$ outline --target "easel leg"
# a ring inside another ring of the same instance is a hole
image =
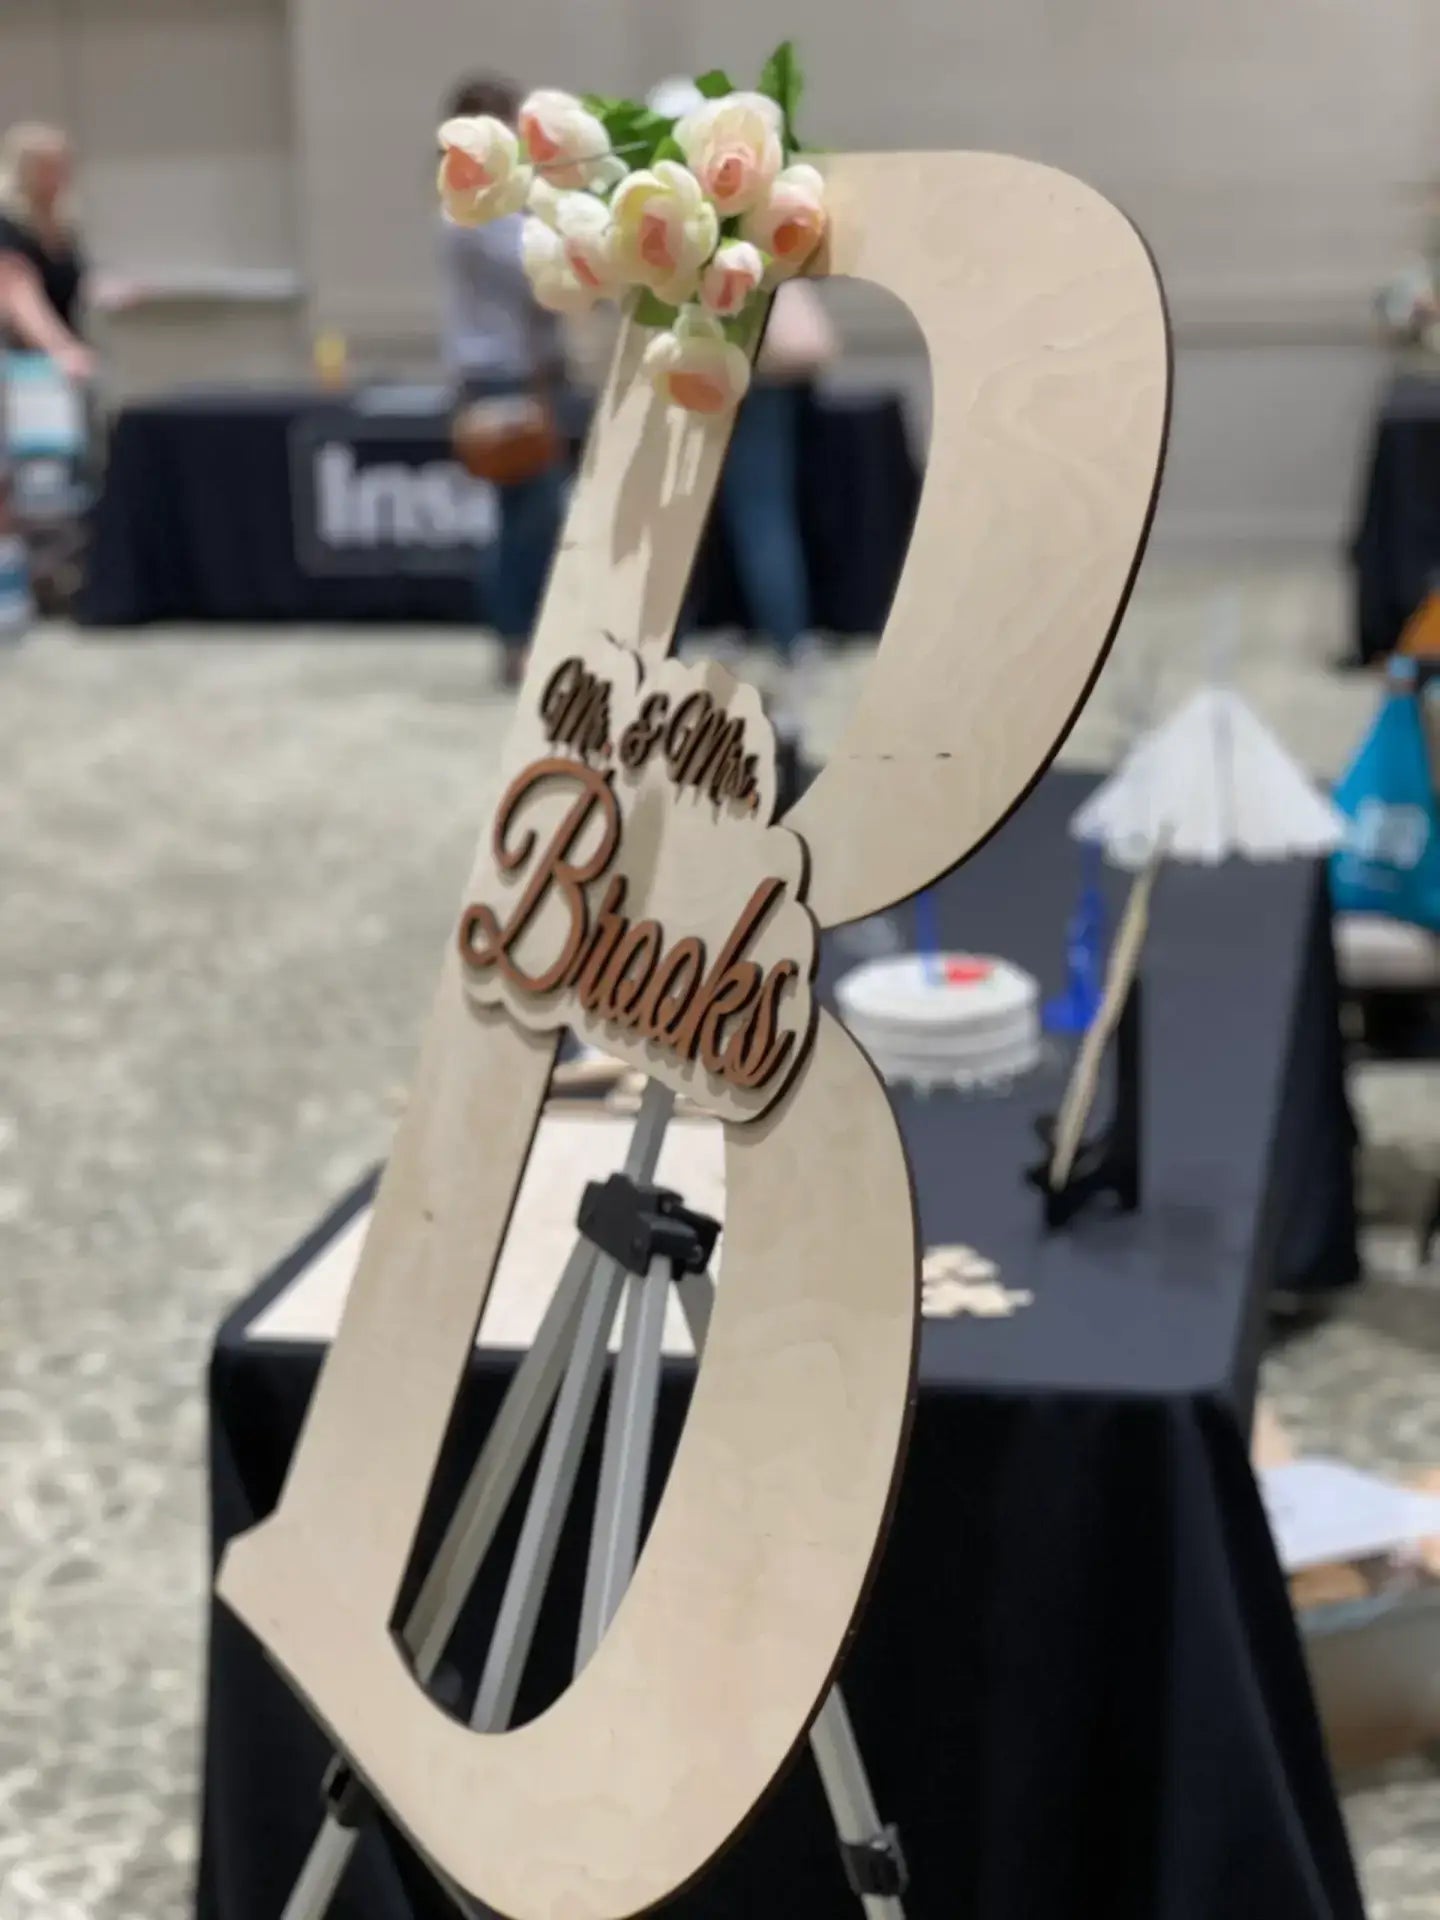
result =
[[[494,1731],[508,1724],[531,1647],[540,1609],[604,1375],[610,1334],[621,1292],[621,1271],[615,1262],[601,1258],[597,1263],[579,1326],[575,1348],[556,1404],[470,1719],[475,1728]]]
[[[509,1722],[534,1633],[608,1359],[609,1338],[622,1288],[623,1271],[617,1261],[603,1256],[596,1260],[574,1347],[547,1437],[471,1717],[472,1726],[496,1731]],[[625,1174],[640,1183],[652,1179],[675,1097],[656,1081],[647,1085],[624,1165]],[[591,1613],[590,1579],[587,1573],[585,1614]],[[601,1479],[615,1476],[607,1458]],[[612,1450],[607,1432],[606,1455]]]
[[[422,1682],[430,1678],[442,1654],[564,1376],[583,1348],[582,1311],[600,1290],[595,1272],[601,1256],[584,1239],[577,1241],[533,1345],[517,1369],[402,1633]],[[282,1913],[281,1920],[321,1920],[333,1900],[359,1837],[354,1820],[332,1810],[326,1817]],[[647,1088],[627,1151],[623,1170],[638,1182],[652,1179],[673,1104],[673,1094],[655,1082]],[[617,1272],[611,1307],[599,1345],[601,1369],[619,1283]]]
[[[646,1275],[628,1277],[622,1342],[611,1393],[574,1669],[578,1673],[597,1649],[629,1584],[638,1552],[641,1521],[649,1468],[662,1358],[663,1331],[670,1284],[669,1261],[654,1260]]]
[[[598,1258],[587,1242],[577,1241],[533,1345],[514,1376],[457,1505],[449,1531],[426,1576],[401,1634],[422,1679],[428,1680],[440,1660],[560,1386]]]
[[[882,1825],[843,1696],[838,1686],[831,1689],[811,1729],[810,1742],[845,1861],[847,1873],[868,1920],[903,1920],[902,1896],[906,1875],[896,1829]],[[894,1891],[868,1891],[871,1886]]]
[[[598,1256],[588,1242],[578,1241],[530,1349],[518,1367],[461,1496],[447,1534],[426,1576],[402,1633],[422,1683],[433,1675],[560,1385]],[[357,1828],[332,1809],[327,1816],[283,1911],[282,1920],[319,1920],[332,1902],[358,1839]]]
[[[622,1290],[623,1268],[582,1239],[576,1245],[532,1348],[516,1373],[403,1632],[421,1679],[428,1679],[441,1657],[552,1403],[554,1412],[471,1718],[474,1726],[496,1731],[510,1720],[606,1364],[610,1331]],[[608,1417],[577,1649],[577,1672],[600,1642],[629,1581],[636,1560],[662,1359],[663,1323],[670,1282],[668,1261],[656,1260],[643,1277],[630,1275],[623,1338]],[[809,1736],[851,1884],[869,1920],[903,1920],[904,1864],[895,1830],[882,1826],[839,1688],[828,1694]],[[342,1765],[335,1780],[331,1810],[284,1909],[282,1920],[321,1920],[337,1890],[367,1810],[365,1796]],[[674,1097],[653,1082],[645,1095],[625,1163],[625,1173],[640,1184],[652,1180]],[[709,1274],[691,1273],[675,1283],[698,1357],[703,1351],[715,1296]]]
[[[902,1896],[907,1876],[897,1830],[881,1822],[842,1693],[837,1685],[830,1690],[812,1727],[809,1739],[840,1845],[847,1876],[869,1920],[904,1920]],[[714,1300],[714,1283],[708,1274],[683,1281],[677,1288],[698,1359],[703,1352]]]

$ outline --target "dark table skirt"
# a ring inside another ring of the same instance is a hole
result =
[[[1440,376],[1402,375],[1386,391],[1375,426],[1352,553],[1355,574],[1356,658],[1362,665],[1393,650],[1405,624],[1440,577]]]
[[[477,622],[476,552],[446,533],[442,508],[455,479],[449,463],[449,415],[439,405],[385,408],[302,393],[237,391],[181,395],[128,407],[115,424],[102,496],[95,514],[89,576],[80,615],[90,625],[131,626],[157,621],[332,622]],[[856,394],[804,399],[798,488],[816,628],[839,633],[875,633],[882,627],[907,546],[920,486],[900,403],[893,395]],[[393,536],[394,506],[379,539],[326,539],[324,458],[337,463],[330,480],[343,489],[352,474],[382,463],[405,477],[428,473],[424,530]],[[747,624],[723,532],[716,522],[697,563],[694,623],[705,629]],[[583,406],[571,423],[578,434],[584,423]]]
[[[1232,1407],[1208,1395],[1100,1402],[1080,1394],[950,1393],[926,1384],[883,1568],[841,1679],[883,1818],[898,1822],[913,1874],[908,1920],[1362,1920],[1360,1906],[1287,1598]],[[317,1824],[326,1743],[247,1633],[218,1606],[212,1611],[201,1920],[277,1920]],[[738,1845],[667,1912],[707,1920],[825,1920],[852,1912],[818,1778],[805,1756]],[[237,1327],[216,1351],[211,1466],[216,1548],[272,1508],[320,1361],[315,1348],[246,1346]],[[454,1909],[399,1839],[369,1836],[347,1879],[335,1920],[453,1920]],[[585,1563],[584,1534],[568,1526],[521,1711],[534,1712],[563,1682]],[[507,1370],[477,1360],[467,1382],[439,1510],[452,1500],[496,1409]],[[663,1463],[680,1427],[685,1389],[676,1369],[667,1376],[657,1442]],[[498,1593],[484,1585],[462,1645],[473,1673]]]
[[[928,1243],[964,1238],[998,1261],[1006,1284],[1034,1290],[1036,1304],[1006,1320],[926,1322],[914,1435],[891,1538],[842,1678],[883,1816],[900,1824],[913,1872],[909,1920],[1355,1920],[1362,1913],[1284,1585],[1247,1458],[1245,1439],[1265,1289],[1305,1273],[1338,1282],[1355,1274],[1348,1117],[1332,1033],[1337,1008],[1322,880],[1303,865],[1163,875],[1147,951],[1147,1204],[1135,1220],[1090,1218],[1047,1240],[1022,1179],[1035,1114],[1058,1094],[1058,1074],[989,1098],[897,1098]],[[273,1920],[316,1828],[324,1743],[243,1628],[213,1610],[199,1911],[204,1920]],[[251,1343],[246,1326],[367,1196],[361,1187],[221,1330],[212,1373],[212,1488],[215,1550],[274,1506],[320,1360],[314,1346]],[[1062,825],[1088,783],[1051,775],[1006,829],[940,894],[947,940],[1011,954],[1057,988],[1071,858]],[[667,1912],[713,1920],[820,1920],[858,1911],[846,1892],[812,1763],[803,1757],[732,1852]],[[347,1920],[406,1920],[450,1911],[403,1844],[369,1837],[335,1910]],[[513,1357],[481,1350],[471,1364],[416,1558],[422,1562],[496,1409]],[[565,1681],[585,1540],[569,1527],[521,1708],[531,1713]],[[672,1365],[661,1397],[659,1466],[675,1441],[688,1387],[688,1369]],[[492,1577],[462,1624],[458,1665],[472,1669],[498,1594]],[[854,958],[830,940],[821,982]]]

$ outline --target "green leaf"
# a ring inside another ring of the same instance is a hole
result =
[[[722,69],[712,69],[696,79],[694,83],[700,94],[708,99],[720,98],[736,91],[734,83]]]
[[[653,162],[668,160],[684,163],[685,157],[684,151],[671,133],[662,138],[654,150],[652,157]]]
[[[647,111],[642,105],[628,101],[609,102],[604,112],[599,115],[613,144],[618,145],[628,140]]]
[[[659,147],[670,137],[674,124],[673,120],[645,108],[636,120],[630,135],[630,140],[642,150],[643,158],[637,164],[648,165]]]
[[[780,45],[765,63],[759,82],[759,91],[774,100],[781,107],[785,123],[785,138],[787,150],[794,150],[799,144],[795,121],[803,91],[803,80],[793,43],[787,40]]]
[[[655,112],[641,101],[605,101],[603,112],[599,115],[615,152],[634,170],[649,166],[658,145],[668,136],[674,123],[672,119]]]
[[[678,310],[662,301],[649,288],[639,290],[631,317],[639,324],[657,328],[667,328],[675,322]]]

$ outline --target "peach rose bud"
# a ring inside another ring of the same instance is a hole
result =
[[[529,158],[555,188],[580,189],[597,183],[597,175],[609,168],[612,146],[602,122],[576,97],[561,90],[543,89],[531,93],[520,106],[518,127]]]
[[[799,272],[814,254],[824,236],[828,222],[823,178],[815,168],[801,162],[780,172],[765,202],[745,216],[741,226],[744,237],[769,255],[772,261],[766,279],[781,280]]]
[[[703,305],[712,313],[722,318],[731,318],[740,314],[761,284],[764,273],[764,258],[756,247],[747,241],[731,240],[722,243],[701,278],[700,295]]]
[[[744,353],[726,339],[718,321],[696,309],[686,308],[673,328],[656,334],[647,345],[642,365],[659,392],[672,404],[692,412],[715,415],[731,411],[743,397],[750,383],[750,364]]]
[[[723,219],[746,212],[763,200],[783,166],[783,116],[777,103],[758,93],[734,93],[705,103],[676,123],[675,137],[704,191]]]
[[[474,227],[519,210],[525,203],[532,179],[530,167],[520,162],[518,142],[512,130],[491,116],[455,117],[443,123],[437,135],[442,148],[437,183],[444,213],[454,223]]]
[[[578,278],[571,267],[561,236],[533,214],[524,221],[521,238],[522,262],[538,304],[550,311],[571,315],[587,312],[595,303],[597,292]]]
[[[651,169],[633,172],[616,190],[609,206],[613,227],[613,256],[619,277],[630,284],[647,286],[672,306],[693,299],[701,273],[714,253],[719,236],[719,219],[691,171],[675,162],[660,161]]]

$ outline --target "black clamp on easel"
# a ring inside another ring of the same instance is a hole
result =
[[[577,1215],[577,1230],[593,1245],[632,1274],[644,1277],[655,1260],[669,1260],[673,1279],[706,1272],[719,1234],[719,1223],[711,1217],[686,1207],[676,1191],[637,1181],[622,1172],[585,1186]]]
[[[897,1827],[891,1823],[872,1837],[841,1843],[842,1863],[852,1892],[861,1900],[898,1900],[907,1891],[909,1882],[908,1868]]]
[[[1109,1124],[1096,1136],[1084,1140],[1078,1148],[1068,1174],[1058,1187],[1051,1184],[1056,1115],[1044,1116],[1036,1121],[1036,1131],[1046,1148],[1045,1161],[1027,1170],[1027,1178],[1044,1197],[1044,1218],[1047,1231],[1061,1228],[1096,1195],[1111,1194],[1119,1211],[1133,1212],[1139,1209],[1141,1174],[1141,985],[1138,975],[1130,981],[1115,1032],[1116,1074],[1114,1104]]]

